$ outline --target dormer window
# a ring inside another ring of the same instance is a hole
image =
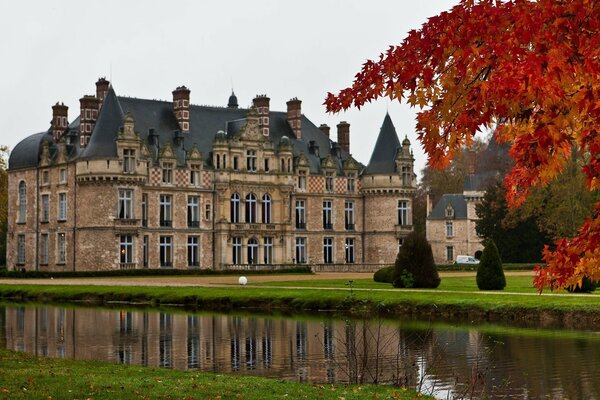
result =
[[[136,163],[135,154],[135,150],[131,149],[124,149],[123,152],[123,173],[127,174],[131,174],[135,173]]]
[[[165,163],[163,164],[162,173],[162,182],[167,184],[171,184],[173,180],[173,164],[171,163]]]
[[[301,190],[306,190],[307,172],[306,170],[301,170],[299,171],[298,172],[298,189]]]
[[[411,168],[408,166],[403,166],[402,169],[402,185],[405,186],[411,186],[412,182],[412,177]]]
[[[454,218],[454,208],[450,205],[448,205],[445,211],[446,218]]]
[[[351,193],[353,193],[355,190],[355,174],[351,173],[352,174],[348,174],[347,179],[347,191]]]
[[[257,170],[257,161],[256,150],[247,150],[246,156],[247,166],[247,171],[250,172],[256,172]]]
[[[334,188],[333,179],[333,172],[327,172],[325,178],[325,190],[328,192],[333,192]]]

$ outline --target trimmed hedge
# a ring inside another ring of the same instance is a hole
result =
[[[385,267],[375,272],[373,276],[373,280],[376,282],[385,283],[390,283],[390,285],[393,281],[393,276],[395,267],[393,266],[388,266],[390,267]]]
[[[438,271],[476,271],[478,265],[466,264],[437,264]],[[506,271],[510,270],[513,271],[531,271],[540,264],[528,263],[503,263],[503,269]]]
[[[503,290],[506,285],[506,281],[498,249],[493,240],[489,239],[486,242],[480,262],[478,266],[476,278],[477,285],[480,290]]]
[[[51,278],[92,277],[117,277],[140,276],[195,276],[218,275],[234,275],[239,274],[250,275],[273,274],[312,274],[311,270],[309,266],[302,266],[270,271],[223,270],[219,271],[208,269],[142,269],[120,270],[86,271],[20,271],[14,271],[0,270],[0,277],[9,278]]]

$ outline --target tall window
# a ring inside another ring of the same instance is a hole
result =
[[[247,254],[247,258],[248,264],[256,264],[258,261],[258,242],[256,238],[252,238],[248,240]]]
[[[239,223],[240,221],[240,197],[238,193],[234,193],[231,197],[230,210],[230,215],[231,223]]]
[[[162,174],[162,182],[167,184],[171,184],[173,181],[173,163],[163,163]]]
[[[454,236],[453,231],[453,222],[451,221],[447,221],[446,224],[446,236],[448,237],[452,237]]]
[[[160,236],[159,242],[160,264],[161,267],[173,267],[173,238],[170,236]]]
[[[296,220],[296,228],[299,229],[306,229],[306,215],[305,200],[296,200],[295,212]]]
[[[148,268],[149,262],[149,236],[144,234],[143,239],[143,266],[144,268]]]
[[[446,258],[448,262],[450,262],[454,261],[454,250],[453,246],[447,246],[446,249]]]
[[[247,150],[246,154],[247,170],[249,172],[256,172],[257,168],[257,161],[256,150]]]
[[[159,198],[160,210],[160,227],[172,227],[172,195],[161,194]]]
[[[265,158],[264,161],[264,170],[265,172],[269,172],[270,170],[270,162],[269,158]]]
[[[305,170],[302,170],[298,171],[298,189],[301,190],[306,190],[307,184],[307,173]]]
[[[123,152],[123,158],[124,156],[123,165],[123,172],[127,174],[131,174],[135,173],[136,167],[136,165],[135,150],[131,149],[124,149]]]
[[[257,200],[256,196],[252,193],[251,193],[246,196],[245,215],[245,221],[249,223],[256,223],[257,219]]]
[[[297,237],[296,240],[296,250],[295,248],[296,258],[295,256],[296,263],[306,263],[306,238],[302,237]]]
[[[189,236],[187,242],[187,258],[189,267],[199,267],[199,236]]]
[[[264,240],[263,245],[263,263],[266,264],[271,264],[273,259],[273,238],[271,237],[266,237],[262,240]]]
[[[402,169],[402,182],[403,186],[411,186],[412,182],[412,175],[411,170],[409,166],[403,166]]]
[[[355,225],[354,220],[355,220],[354,213],[354,202],[352,201],[345,201],[345,229],[348,230],[353,230],[355,229]]]
[[[66,221],[67,217],[67,197],[66,193],[59,193],[58,206],[58,221]]]
[[[353,238],[346,238],[345,243],[345,259],[346,263],[354,263],[355,261],[355,239]]]
[[[324,200],[323,203],[323,229],[325,229],[329,230],[333,229],[332,216],[332,200]]]
[[[232,240],[233,244],[232,249],[233,253],[232,254],[232,260],[233,264],[241,264],[242,260],[241,259],[242,241],[242,237],[233,237]]]
[[[44,193],[41,197],[41,222],[44,223],[49,221],[49,195]]]
[[[65,264],[66,262],[66,237],[65,233],[61,233],[63,232],[57,234],[57,264]]]
[[[67,182],[67,169],[65,168],[61,168],[59,171],[59,183],[61,183],[63,184]]]
[[[272,205],[271,198],[269,194],[264,194],[262,198],[262,221],[263,223],[270,224],[272,219],[271,217],[272,211]]]
[[[120,264],[130,263],[134,262],[133,261],[133,237],[130,235],[120,235]]]
[[[41,249],[40,259],[40,263],[46,266],[49,262],[49,234],[45,233],[44,232],[41,236],[40,251]]]
[[[329,237],[325,237],[323,241],[323,245],[324,263],[328,264],[333,262],[333,238]]]
[[[210,220],[211,218],[211,205],[210,203],[206,203],[205,206],[205,220]]]
[[[25,239],[25,235],[21,234],[20,233],[17,237],[17,264],[20,265],[24,265],[26,260],[25,254],[26,248]]]
[[[147,227],[148,221],[148,197],[147,193],[143,193],[142,196],[142,205],[141,203],[142,211],[142,226]]]
[[[334,176],[333,172],[327,172],[325,178],[325,190],[329,192],[331,192],[334,190],[334,186],[333,182],[334,180],[333,176]]]
[[[27,190],[26,183],[22,180],[19,184],[19,208],[18,223],[24,223],[26,222],[27,200]]]
[[[351,193],[355,192],[355,181],[356,179],[354,174],[348,174],[347,179],[347,191]]]
[[[237,171],[238,169],[238,158],[237,156],[233,156],[233,170]]]
[[[133,218],[133,191],[129,189],[119,189],[118,216],[119,219],[129,219]]]
[[[42,172],[42,184],[44,185],[48,185],[49,183],[49,171],[46,170]]]
[[[408,225],[408,202],[404,200],[399,200],[397,204],[398,204],[397,210],[398,216],[398,225]]]
[[[199,214],[199,196],[188,196],[187,209],[187,219],[188,227],[193,228],[198,228],[200,219]]]
[[[193,186],[199,186],[200,184],[200,165],[196,164],[192,164],[191,166],[190,164],[190,184]]]

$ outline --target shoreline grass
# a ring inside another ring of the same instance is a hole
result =
[[[388,285],[365,280],[358,280],[350,285],[346,280],[324,280],[295,281],[292,275],[289,281],[276,283],[279,288],[267,286],[243,287],[190,287],[122,286],[60,285],[58,279],[54,285],[14,284],[0,284],[0,298],[5,300],[102,304],[113,302],[143,303],[151,306],[174,305],[194,309],[226,311],[255,309],[268,312],[296,313],[329,310],[345,315],[353,316],[422,317],[429,319],[490,322],[506,322],[528,326],[555,327],[565,327],[579,329],[596,328],[600,326],[600,295],[546,294],[539,296],[530,285],[530,277],[508,276],[506,290],[498,292],[471,290],[475,286],[473,277],[445,277],[439,290],[415,291],[392,289]]]
[[[416,398],[431,399],[427,396],[422,396],[411,390],[376,385],[312,384],[292,382],[276,379],[239,375],[206,373],[194,371],[185,371],[148,367],[122,365],[105,362],[37,357],[27,354],[0,349],[0,399],[92,399],[96,400],[115,399],[230,399],[260,400],[280,398],[301,399],[392,399],[407,400]]]

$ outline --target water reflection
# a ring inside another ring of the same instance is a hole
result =
[[[426,393],[435,392],[439,397],[522,398],[600,399],[600,340],[591,334],[582,334],[572,338],[546,331],[546,335],[483,334],[472,327],[445,329],[422,329],[398,322],[289,319],[121,310],[67,308],[44,306],[32,307],[0,305],[0,346],[41,356],[104,360],[117,363],[154,366],[169,368],[252,374],[308,382],[330,383],[341,382],[394,384],[417,388]]]

